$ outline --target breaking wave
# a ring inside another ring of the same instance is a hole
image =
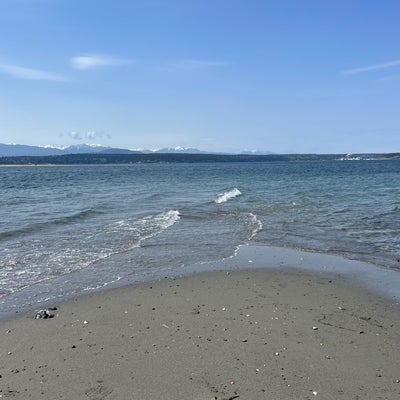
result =
[[[217,198],[213,201],[218,204],[224,203],[242,194],[238,188],[234,188],[222,194],[219,194]]]
[[[87,268],[97,262],[113,255],[129,251],[141,246],[142,242],[161,233],[179,221],[180,213],[176,210],[170,210],[162,213],[150,215],[140,218],[130,218],[111,223],[102,227],[78,229],[71,225],[70,230],[64,229],[56,234],[45,236],[41,239],[26,239],[24,243],[25,247],[24,252],[20,253],[18,244],[11,246],[0,261],[0,298],[5,295],[53,278]],[[78,219],[85,215],[76,215],[72,217]]]

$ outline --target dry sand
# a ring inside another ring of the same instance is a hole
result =
[[[0,322],[0,396],[7,399],[167,399],[219,400],[226,399],[400,399],[400,323],[398,307],[342,280],[339,276],[306,273],[298,270],[243,270],[241,271],[204,273],[174,280],[170,279],[110,291],[81,298],[59,305],[54,319],[34,320],[33,313]]]

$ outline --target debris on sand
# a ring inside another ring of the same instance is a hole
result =
[[[37,312],[34,318],[37,319],[47,319],[55,317],[53,316],[55,315],[50,312],[50,309],[44,309]],[[51,310],[53,310],[52,308]]]

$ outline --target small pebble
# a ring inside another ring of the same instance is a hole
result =
[[[318,330],[318,327],[314,326],[311,328],[314,330]]]

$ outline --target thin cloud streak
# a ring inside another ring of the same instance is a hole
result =
[[[18,66],[16,65],[4,64],[0,64],[0,71],[4,73],[19,79],[32,80],[48,81],[59,82],[66,82],[70,80],[67,77],[47,71]]]
[[[341,73],[345,75],[348,75],[361,73],[371,71],[384,69],[400,65],[400,60],[395,60],[393,61],[369,66],[352,69],[342,71]]]
[[[73,68],[79,70],[87,70],[110,66],[116,66],[126,64],[131,62],[124,59],[108,56],[102,55],[86,54],[88,55],[83,55],[75,56],[70,58],[70,63]]]

